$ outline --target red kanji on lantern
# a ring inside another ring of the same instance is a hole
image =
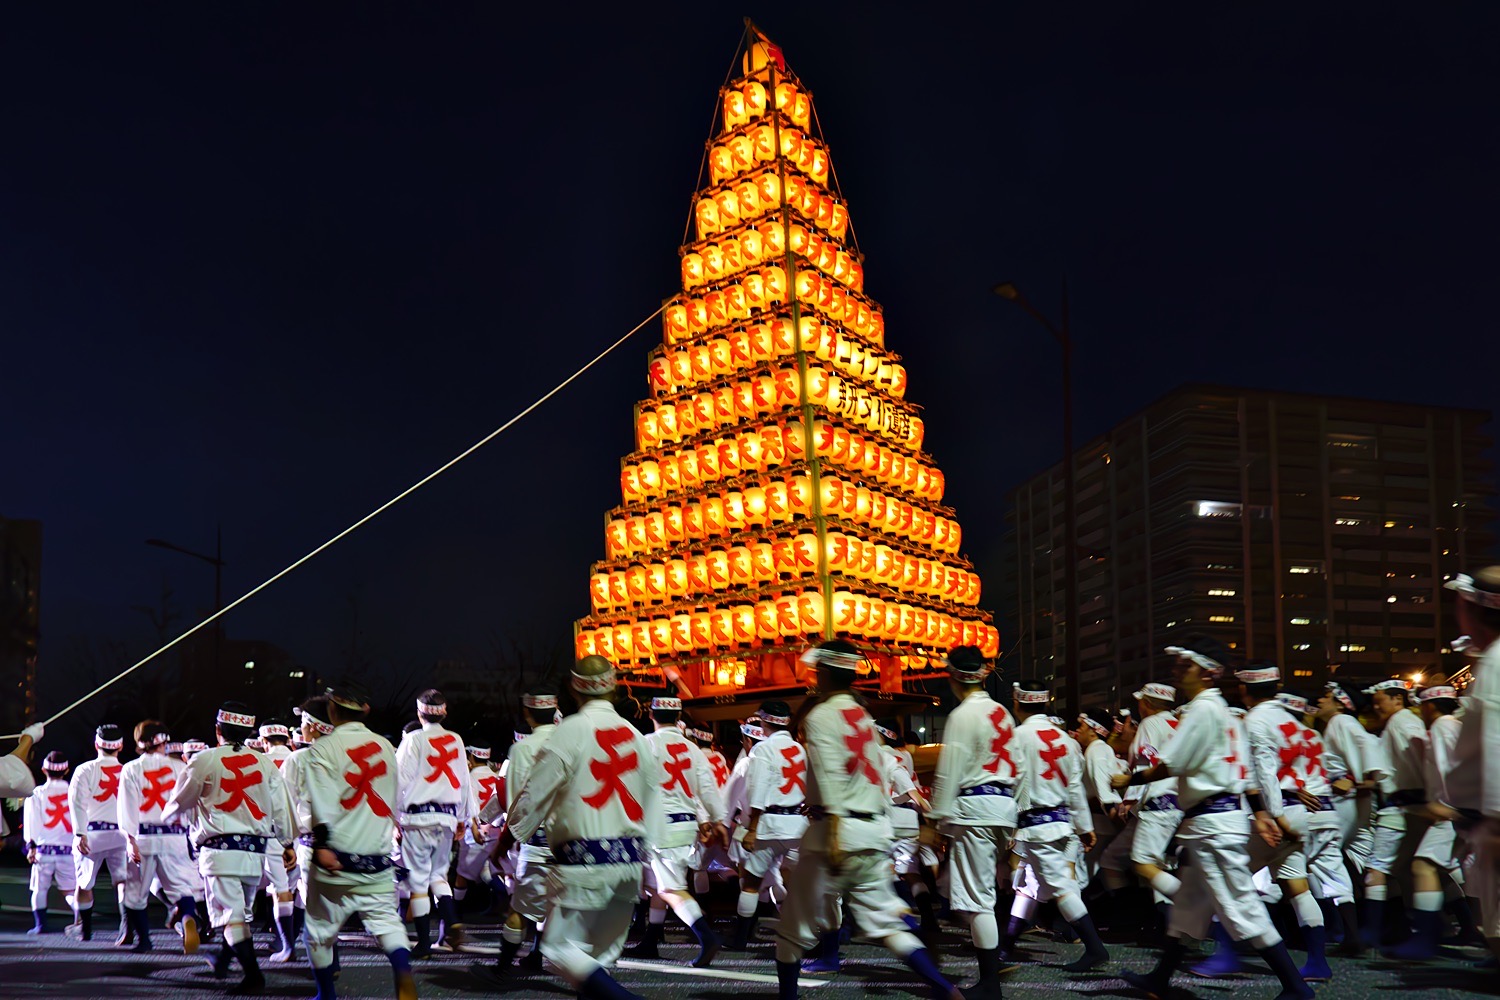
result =
[[[103,802],[116,797],[118,793],[122,765],[116,763],[112,765],[103,765],[100,770],[101,778],[99,786],[99,793],[93,798],[98,802]]]
[[[236,811],[242,804],[256,820],[265,819],[265,814],[254,800],[246,793],[246,789],[262,784],[264,776],[258,769],[253,773],[245,774],[246,769],[256,766],[259,757],[253,753],[222,757],[222,762],[228,772],[220,782],[220,789],[229,797],[215,805],[217,810],[225,812]]]
[[[618,797],[627,817],[633,821],[640,821],[643,817],[642,807],[625,786],[621,779],[624,774],[635,771],[638,766],[638,755],[635,751],[623,756],[617,752],[617,748],[634,740],[635,731],[629,727],[620,727],[615,729],[597,731],[595,735],[597,744],[607,755],[607,760],[590,760],[590,774],[601,783],[596,791],[583,797],[584,803],[597,810],[601,809],[611,798]]]
[[[142,775],[147,783],[142,792],[141,812],[145,813],[157,808],[165,807],[168,793],[176,786],[171,767],[164,767],[155,770],[143,771]]]
[[[61,823],[67,831],[72,834],[73,830],[69,814],[67,793],[47,797],[47,803],[44,821],[44,826],[49,829],[55,828]]]
[[[844,737],[844,742],[851,755],[846,763],[846,772],[850,775],[861,774],[873,784],[880,784],[879,773],[866,755],[865,749],[873,743],[874,732],[869,715],[861,708],[857,706],[841,710],[841,715],[849,727],[849,734]]]
[[[434,783],[445,776],[455,790],[460,787],[460,779],[451,766],[459,758],[458,735],[450,733],[445,734],[430,741],[437,754],[426,757],[426,763],[433,769],[425,778],[426,783]]]
[[[1009,723],[1009,715],[1002,706],[998,706],[988,715],[995,732],[995,736],[990,745],[990,750],[995,756],[982,768],[990,773],[998,775],[1002,761],[1009,767],[1009,776],[1014,777],[1018,772],[1010,751],[1010,744],[1013,734],[1013,728]]]
[[[387,774],[387,763],[383,760],[370,767],[370,759],[381,752],[380,744],[373,741],[347,751],[348,756],[358,769],[357,773],[345,773],[344,779],[351,789],[350,795],[340,799],[340,805],[347,811],[365,801],[376,816],[386,819],[392,815],[390,807],[373,788],[373,780]]]
[[[688,744],[675,742],[668,744],[669,759],[663,762],[663,766],[668,776],[662,786],[665,791],[671,791],[674,786],[680,785],[684,795],[690,798],[694,795],[686,777],[686,773],[692,763]]]
[[[787,763],[782,769],[782,775],[784,783],[779,790],[781,794],[787,794],[794,788],[805,793],[805,782],[806,762],[800,747],[793,745],[781,749],[780,753],[786,759]]]
[[[1047,747],[1039,752],[1040,757],[1048,766],[1040,775],[1041,780],[1051,780],[1058,777],[1065,786],[1068,778],[1057,763],[1067,755],[1067,744],[1062,742],[1062,734],[1054,729],[1043,729],[1037,731],[1037,736]]]

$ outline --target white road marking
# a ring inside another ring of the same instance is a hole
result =
[[[667,965],[635,960],[622,959],[617,962],[618,967],[636,970],[748,982],[774,984],[778,983],[778,977],[769,974],[733,972],[725,970],[709,968],[703,969],[686,966]],[[816,987],[829,984],[829,980],[815,979],[799,977],[798,982],[799,987]]]

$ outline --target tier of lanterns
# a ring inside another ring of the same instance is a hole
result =
[[[829,186],[832,169],[827,148],[816,135],[811,96],[755,39],[744,76],[723,90],[719,136],[708,145],[709,186],[693,198],[694,241],[681,249],[682,291],[663,308],[663,341],[648,360],[649,397],[635,406],[635,450],[620,463],[621,504],[606,517],[605,559],[593,566],[590,582],[591,615],[577,623],[576,652],[602,654],[627,669],[664,669],[690,686],[739,688],[802,679],[794,652],[835,635],[857,641],[882,681],[937,666],[932,651],[970,643],[995,656],[1000,637],[979,605],[980,580],[960,551],[962,531],[951,509],[942,506],[945,476],[923,450],[926,426],[906,394],[908,374],[899,357],[886,349],[884,315],[865,294],[865,260],[852,244],[848,205]]]

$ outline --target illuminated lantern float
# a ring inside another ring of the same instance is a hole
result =
[[[802,681],[797,652],[825,638],[847,638],[869,654],[873,685],[898,693],[903,681],[939,670],[941,653],[956,644],[978,645],[990,658],[998,654],[999,636],[980,603],[980,580],[960,552],[961,530],[953,510],[942,505],[945,477],[924,447],[925,424],[907,397],[907,369],[887,346],[883,313],[864,288],[865,271],[812,109],[812,97],[765,39],[753,35],[740,78],[726,85],[709,151],[707,185],[693,198],[692,242],[681,248],[682,289],[663,309],[664,337],[647,362],[647,397],[635,407],[635,450],[620,463],[621,504],[606,515],[604,557],[590,579],[591,614],[576,624],[577,654],[600,653],[651,684],[674,680],[692,697],[756,694]]]

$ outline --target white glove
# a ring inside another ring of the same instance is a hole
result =
[[[33,743],[40,742],[44,734],[44,727],[42,723],[35,723],[23,729],[21,735],[30,737]]]

